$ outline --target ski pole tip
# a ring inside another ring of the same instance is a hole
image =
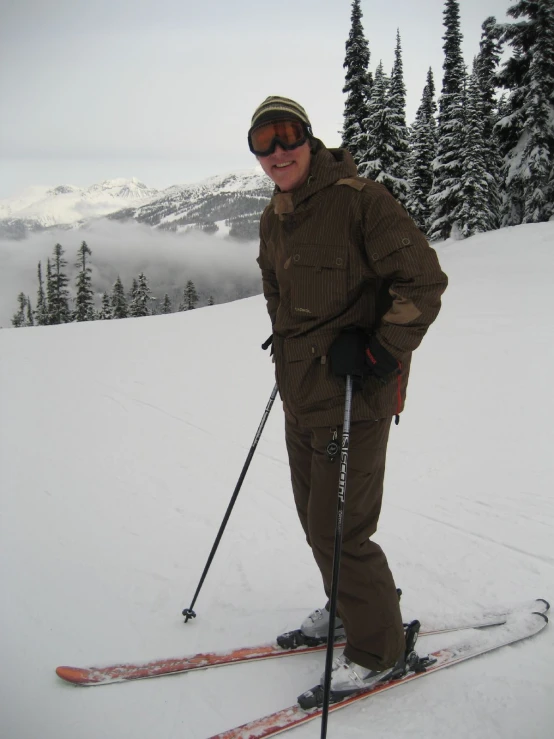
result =
[[[185,608],[182,612],[182,615],[185,616],[185,623],[187,623],[189,619],[191,619],[196,618],[196,614],[193,610],[189,608]]]

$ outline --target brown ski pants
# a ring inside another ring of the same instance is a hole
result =
[[[395,584],[385,556],[381,548],[369,538],[375,533],[381,507],[387,445],[391,418],[374,421],[360,421],[351,424],[343,536],[338,599],[338,614],[343,621],[347,637],[346,657],[369,669],[381,670],[394,665],[404,649],[404,632]],[[330,596],[337,511],[340,453],[331,462],[326,451],[334,430],[327,428],[303,428],[286,421],[286,441],[290,465],[293,491],[299,518],[322,576],[326,595]],[[337,427],[337,439],[340,450],[342,427]]]

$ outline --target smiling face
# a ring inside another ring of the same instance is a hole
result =
[[[298,188],[307,180],[309,173],[311,157],[310,143],[307,140],[303,145],[288,151],[283,149],[277,144],[273,153],[267,156],[258,156],[257,158],[264,172],[269,176],[282,192],[289,192]]]

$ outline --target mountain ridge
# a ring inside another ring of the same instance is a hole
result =
[[[79,229],[99,218],[106,218],[123,222],[131,220],[155,228],[176,232],[197,228],[210,233],[218,232],[218,222],[225,222],[229,229],[224,232],[232,238],[243,239],[256,238],[260,214],[270,198],[273,190],[272,184],[259,167],[253,169],[213,176],[196,183],[171,186],[162,190],[150,188],[136,178],[116,178],[84,187],[64,184],[53,187],[33,186],[25,189],[20,195],[0,200],[0,237],[11,239],[24,239],[28,234],[53,228],[64,229]]]

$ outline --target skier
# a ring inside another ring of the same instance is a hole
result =
[[[327,148],[314,135],[305,108],[289,98],[270,96],[255,110],[248,135],[250,149],[275,185],[274,196],[261,217],[259,263],[272,329],[272,345],[278,386],[284,408],[286,442],[297,513],[330,597],[339,474],[340,439],[344,413],[345,375],[360,377],[353,397],[343,538],[335,635],[347,634],[344,653],[332,662],[331,692],[338,700],[386,678],[404,656],[405,638],[396,587],[384,553],[370,538],[375,533],[381,507],[387,443],[392,419],[403,409],[412,353],[436,317],[447,281],[434,251],[402,207],[382,185],[360,177],[349,151]],[[303,636],[324,640],[329,630],[329,603],[306,617],[301,626]]]

